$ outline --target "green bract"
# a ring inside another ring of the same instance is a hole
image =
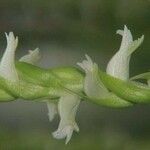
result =
[[[15,61],[15,52],[17,47],[18,41],[18,37],[15,38],[13,33],[6,34],[7,42],[7,46],[1,61],[0,64],[0,102],[12,101],[17,99],[32,100],[40,102],[46,102],[48,109],[48,117],[51,122],[57,113],[60,117],[60,122],[57,130],[52,134],[54,138],[61,139],[66,138],[66,143],[68,143],[74,131],[78,132],[79,128],[75,120],[76,112],[78,107],[81,100],[89,101],[95,103],[99,105],[116,108],[121,108],[131,106],[133,106],[138,103],[150,103],[150,73],[145,73],[134,77],[129,80],[129,64],[131,55],[140,45],[144,41],[144,36],[138,39],[133,41],[132,35],[129,29],[125,25],[124,30],[119,30],[116,32],[122,36],[122,40],[121,45],[119,50],[112,58],[109,62],[107,66],[106,73],[100,70],[97,64],[87,55],[85,60],[80,63],[76,63],[83,69],[83,71],[78,68],[72,67],[60,67],[56,68],[46,69],[41,68],[36,65],[40,58],[40,54],[38,48],[34,50],[29,50],[29,53],[18,60],[20,61]],[[148,84],[144,84],[139,82],[132,81],[140,78],[146,79]]]
[[[117,95],[122,98],[128,101],[135,103],[150,103],[150,88],[148,86],[140,84],[137,84],[133,82],[129,81],[124,81],[116,78],[112,76],[108,75],[105,73],[101,71],[99,71],[99,76],[100,78],[108,89],[109,89]]]

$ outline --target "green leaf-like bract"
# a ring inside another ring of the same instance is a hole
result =
[[[120,97],[128,101],[135,103],[150,103],[150,88],[148,86],[140,84],[135,84],[134,82],[128,81],[124,81],[109,75],[101,71],[99,71],[99,76],[100,78],[108,89],[109,89],[114,93]]]

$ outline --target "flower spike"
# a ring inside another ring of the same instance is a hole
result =
[[[58,127],[56,131],[52,133],[53,137],[57,139],[65,139],[67,144],[70,140],[74,131],[78,132],[79,128],[75,120],[77,109],[81,100],[86,100],[94,103],[98,105],[114,108],[120,108],[132,106],[139,103],[145,104],[150,102],[150,72],[144,73],[129,79],[129,64],[131,55],[140,45],[144,41],[144,36],[141,36],[138,40],[133,41],[132,35],[129,29],[125,25],[123,30],[119,30],[116,32],[122,36],[122,40],[121,45],[119,50],[112,58],[109,62],[107,68],[107,74],[99,69],[97,64],[87,55],[85,61],[84,59],[81,63],[77,63],[84,71],[74,67],[65,67],[51,68],[47,69],[45,68],[41,68],[35,65],[39,60],[40,57],[39,52],[39,48],[32,51],[30,50],[28,54],[22,57],[19,61],[15,61],[15,51],[17,47],[18,42],[18,38],[11,32],[7,35],[6,33],[7,42],[7,46],[1,61],[0,64],[0,102],[5,101],[10,101],[18,99],[31,100],[42,102],[46,102],[48,109],[48,113],[49,119],[51,122],[57,113],[58,113],[60,117],[60,121]],[[147,79],[148,85],[140,82],[132,81],[140,78]]]

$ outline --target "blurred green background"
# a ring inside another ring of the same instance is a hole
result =
[[[42,60],[40,64],[43,67],[50,67],[62,65],[76,65],[76,62],[83,60],[85,53],[89,54],[104,70],[111,56],[119,49],[121,38],[119,35],[115,35],[116,29],[122,29],[125,24],[131,29],[134,39],[140,37],[143,33],[145,36],[144,44],[133,54],[131,62],[131,76],[137,74],[148,71],[150,67],[150,0],[64,0],[27,0],[23,1],[19,0],[0,0],[0,54],[2,54],[6,46],[6,41],[4,36],[4,32],[12,31],[19,36],[19,44],[16,57],[18,58],[24,54],[30,49],[41,48]],[[77,114],[77,121],[80,128],[79,134],[74,134],[69,144],[66,147],[63,140],[59,141],[52,138],[51,132],[57,129],[59,118],[58,116],[51,124],[48,120],[46,104],[40,103],[21,101],[19,100],[14,102],[0,104],[0,150],[85,150],[150,150],[150,105],[139,105],[131,108],[121,109],[111,109],[84,102],[81,104]]]

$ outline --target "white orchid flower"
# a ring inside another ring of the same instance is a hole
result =
[[[18,81],[18,77],[17,72],[15,66],[15,53],[18,43],[18,37],[15,38],[13,32],[10,32],[8,35],[6,32],[7,45],[6,49],[1,60],[0,65],[0,76],[4,77],[6,79],[13,81]]]
[[[124,30],[117,30],[117,34],[120,34],[122,36],[122,40],[120,48],[118,52],[112,57],[107,66],[106,72],[111,75],[115,77],[119,78],[123,80],[125,80],[129,79],[129,65],[131,54],[140,46],[144,39],[144,37],[143,35],[138,39],[134,41],[131,33],[129,29],[125,26],[124,25]]]
[[[60,122],[58,128],[54,133],[53,131],[53,137],[57,139],[61,139],[66,138],[66,143],[65,141],[66,145],[70,140],[72,136],[73,132],[74,131],[78,132],[79,130],[78,126],[75,120],[76,112],[79,105],[80,101],[79,97],[77,95],[73,95],[67,93],[62,96],[61,97],[58,103],[58,109],[60,117]]]
[[[87,60],[83,60],[83,62],[81,63],[77,63],[77,65],[79,65],[85,72],[86,73],[84,81],[84,90],[88,97],[92,98],[103,97],[107,95],[108,93],[108,91],[100,80],[98,76],[98,65],[92,61],[92,59],[87,55],[85,55]]]

